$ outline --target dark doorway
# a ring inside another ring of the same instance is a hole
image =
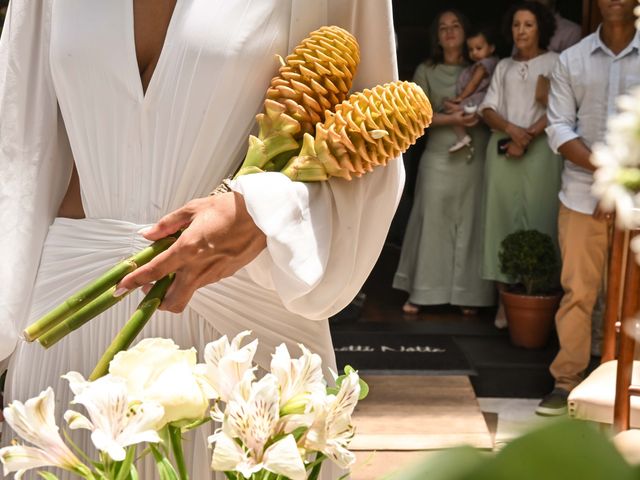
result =
[[[470,20],[473,25],[493,25],[499,32],[503,14],[517,0],[450,0],[437,2],[422,0],[393,0],[394,24],[398,41],[398,59],[400,78],[404,80],[410,80],[417,65],[426,58],[429,50],[429,40],[428,30],[432,20],[438,12],[446,8],[455,8],[463,12]],[[561,15],[581,25],[583,11],[582,0],[556,0],[556,8]],[[505,39],[500,39],[502,43],[500,49],[505,56],[508,48]]]
[[[449,0],[436,2],[423,0],[393,0],[394,27],[397,35],[397,48],[399,75],[401,80],[412,80],[416,67],[428,57],[429,47],[429,27],[437,13],[447,8],[456,8],[467,16],[473,26],[488,26],[494,28],[499,57],[505,57],[511,53],[511,43],[500,33],[504,14],[517,0]],[[397,247],[401,245],[411,208],[419,159],[424,147],[424,143],[429,132],[403,155],[406,174],[406,183],[402,198],[388,236],[388,242]],[[583,4],[593,9],[592,0],[550,0],[562,16],[579,24],[583,24]]]

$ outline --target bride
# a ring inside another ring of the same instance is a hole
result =
[[[8,367],[4,400],[26,400],[51,385],[57,394],[59,416],[69,400],[68,389],[59,376],[73,369],[87,375],[142,297],[138,290],[101,316],[48,350],[18,339],[23,328],[114,263],[156,239],[187,225],[186,231],[170,250],[120,282],[121,291],[156,280],[171,270],[178,274],[163,304],[141,335],[173,338],[180,346],[201,348],[212,339],[250,329],[261,342],[256,361],[267,368],[274,347],[284,341],[293,351],[300,342],[321,355],[326,367],[336,367],[326,318],[341,309],[355,296],[376,261],[401,192],[404,175],[400,160],[350,183],[339,180],[314,184],[292,182],[278,172],[250,175],[237,180],[232,192],[211,198],[206,195],[238,166],[269,81],[278,69],[276,54],[284,56],[309,32],[329,23],[348,29],[360,41],[362,61],[353,87],[357,90],[396,78],[390,0],[60,0],[11,0],[0,45],[0,214],[3,232],[0,236],[0,329],[0,356]],[[217,478],[209,469],[210,456],[203,438],[194,442],[188,457],[192,479]],[[1,435],[5,444],[12,436],[6,428]],[[140,478],[152,478],[152,470],[143,470]],[[335,478],[327,465],[324,478]]]

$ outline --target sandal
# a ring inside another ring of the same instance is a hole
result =
[[[459,140],[448,149],[449,153],[455,153],[463,149],[464,147],[468,147],[472,148],[471,146],[472,142],[472,138],[467,134]]]
[[[508,327],[507,322],[506,315],[504,309],[504,307],[502,303],[500,303],[494,320],[494,324],[497,329],[504,329]]]
[[[402,308],[403,313],[409,315],[417,315],[420,311],[420,306],[407,301],[408,302],[405,302]]]

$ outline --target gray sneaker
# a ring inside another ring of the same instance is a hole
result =
[[[558,416],[567,414],[568,409],[567,406],[567,400],[569,393],[566,389],[556,388],[554,390],[543,398],[536,409],[536,414],[544,416]]]

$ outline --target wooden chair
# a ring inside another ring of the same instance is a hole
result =
[[[569,414],[576,418],[612,425],[614,434],[634,428],[640,428],[640,361],[634,361],[636,322],[636,314],[640,308],[639,296],[640,290],[640,268],[636,261],[635,255],[629,248],[630,240],[639,233],[614,229],[611,246],[607,279],[607,290],[605,314],[603,322],[603,343],[601,364],[579,385],[569,395]]]

